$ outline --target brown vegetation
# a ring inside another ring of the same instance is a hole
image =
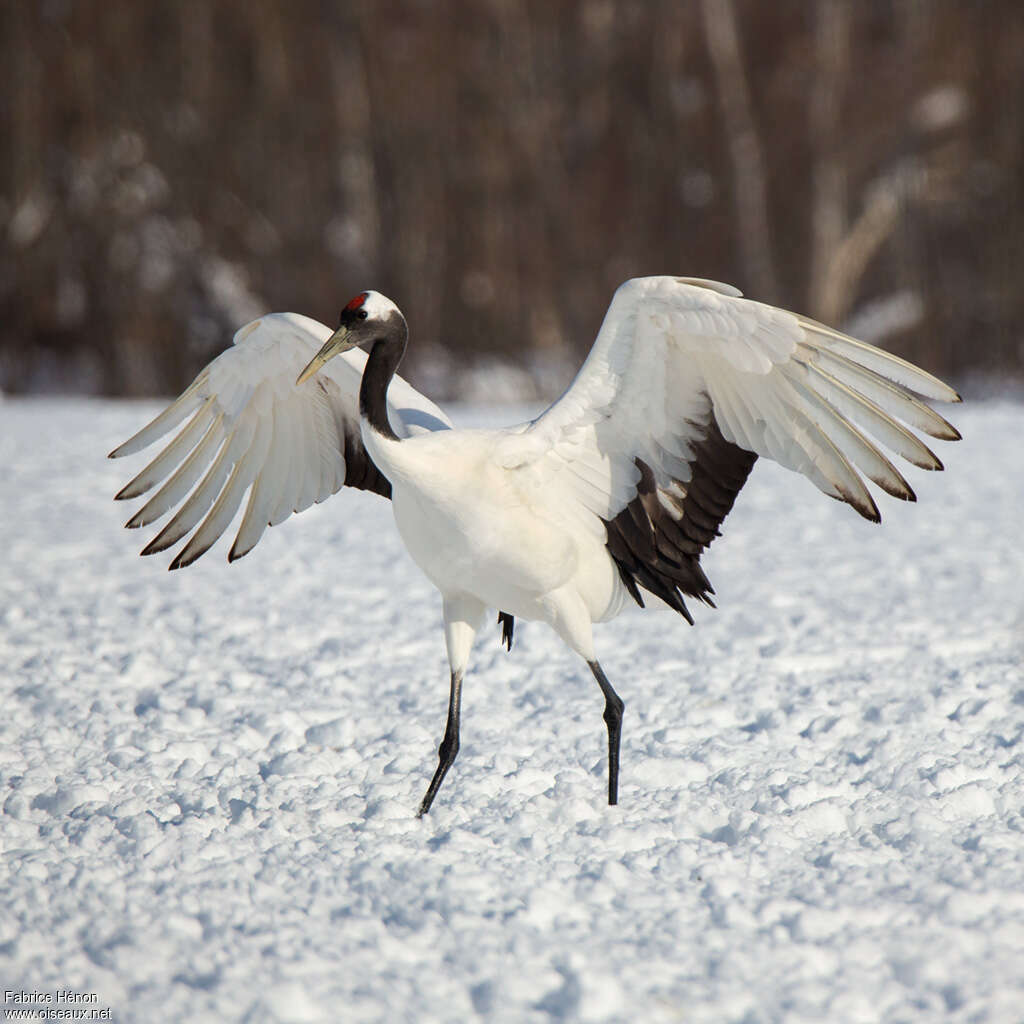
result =
[[[728,280],[752,295],[846,325],[957,381],[969,371],[1018,374],[1022,367],[1024,208],[1024,7],[1016,0],[889,0],[756,3],[752,0],[389,0],[347,3],[259,0],[12,0],[0,8],[0,389],[142,394],[179,389],[246,318],[268,309],[293,309],[332,323],[348,295],[370,285],[396,298],[410,319],[416,341],[407,370],[443,395],[455,378],[444,370],[500,358],[524,366],[546,391],[565,383],[564,367],[588,348],[614,286],[634,274],[677,273]]]

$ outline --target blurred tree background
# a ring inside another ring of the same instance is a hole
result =
[[[462,392],[473,367],[511,363],[525,391],[557,392],[592,339],[615,286],[629,276],[667,272],[734,282],[750,295],[840,324],[958,382],[1019,376],[1024,365],[1024,129],[1024,5],[1018,0],[497,0],[2,0],[0,21],[0,390],[137,394],[176,392],[251,316],[289,308],[333,324],[343,301],[366,286],[380,289],[404,307],[415,338],[405,372],[440,397]]]

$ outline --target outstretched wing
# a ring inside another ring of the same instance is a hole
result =
[[[126,525],[133,529],[151,524],[178,506],[172,518],[141,553],[150,554],[165,550],[195,531],[171,564],[172,570],[189,564],[206,552],[229,526],[248,490],[248,503],[228,558],[233,561],[251,551],[266,529],[349,485],[390,497],[390,485],[367,454],[359,431],[358,391],[366,354],[357,348],[341,354],[302,386],[295,386],[296,377],[332,332],[328,327],[296,313],[269,314],[238,330],[233,345],[210,363],[174,403],[110,455],[117,458],[140,451],[188,419],[176,436],[116,497],[132,499],[162,485]],[[443,412],[399,377],[393,379],[388,396],[390,420],[399,437],[452,426]]]
[[[960,437],[957,431],[922,400],[959,401],[959,396],[941,381],[905,361],[803,317],[746,299],[731,286],[694,279],[655,277],[629,280],[617,290],[590,354],[566,393],[522,433],[510,435],[506,461],[543,464],[550,488],[580,515],[603,520],[609,548],[627,588],[641,604],[638,585],[650,590],[688,618],[683,594],[710,602],[711,587],[699,565],[700,554],[715,536],[758,455],[808,477],[823,493],[852,505],[861,515],[876,522],[881,518],[864,478],[901,500],[916,500],[911,487],[876,442],[923,469],[942,469],[941,463],[910,429],[949,441]]]

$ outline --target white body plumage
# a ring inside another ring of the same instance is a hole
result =
[[[480,617],[490,607],[527,619],[548,622],[574,650],[589,661],[595,658],[589,624],[605,620],[620,611],[626,594],[601,532],[577,529],[558,488],[547,486],[541,466],[535,461],[508,466],[509,433],[491,430],[457,430],[395,442],[383,438],[365,424],[362,435],[367,451],[391,482],[395,522],[409,553],[442,595],[478,604]]]
[[[914,500],[912,488],[877,444],[927,470],[942,466],[913,430],[951,441],[960,435],[923,400],[958,401],[954,391],[919,368],[804,317],[748,300],[730,286],[696,279],[656,277],[629,280],[616,291],[593,348],[567,392],[536,420],[501,430],[456,430],[437,407],[394,374],[408,337],[405,321],[395,304],[377,292],[361,292],[344,308],[338,332],[296,314],[270,314],[237,331],[234,346],[213,361],[177,401],[112,455],[126,455],[143,448],[191,415],[180,434],[117,497],[128,499],[163,484],[127,525],[143,526],[180,507],[144,553],[163,550],[194,532],[171,566],[184,566],[202,555],[227,528],[247,492],[249,501],[229,557],[247,554],[267,527],[350,484],[392,497],[397,527],[412,557],[442,594],[453,689],[441,762],[420,811],[426,811],[457,750],[461,684],[472,642],[486,609],[500,609],[509,643],[513,616],[546,622],[590,664],[606,698],[609,739],[609,800],[616,802],[620,702],[596,661],[591,625],[616,615],[627,599],[647,591],[688,617],[684,596],[710,602],[712,590],[698,563],[759,455],[802,474],[823,491],[876,522],[880,516],[864,478],[901,500]]]

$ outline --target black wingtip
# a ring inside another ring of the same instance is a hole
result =
[[[148,556],[162,552],[172,545],[173,542],[163,542],[164,531],[163,531],[152,539],[141,551],[139,555]]]
[[[188,545],[186,548],[176,556],[169,566],[169,571],[174,571],[189,566],[203,554],[206,549],[190,554],[188,551]]]
[[[868,493],[866,504],[860,495],[856,495],[840,485],[836,493],[828,495],[851,506],[862,518],[874,523],[881,523],[881,514],[873,498]]]
[[[254,545],[243,550],[237,550],[236,546],[233,545],[228,555],[227,559],[230,564],[248,555],[253,549]]]

